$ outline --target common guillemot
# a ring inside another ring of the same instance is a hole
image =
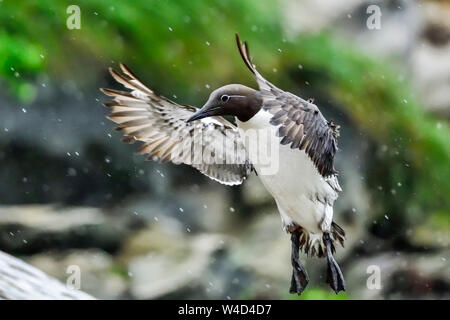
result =
[[[307,273],[299,258],[299,251],[303,250],[308,256],[327,257],[327,281],[336,293],[345,290],[345,282],[341,271],[333,256],[335,241],[343,247],[345,231],[333,221],[333,204],[341,190],[333,164],[334,157],[337,150],[338,127],[331,121],[327,121],[312,100],[306,100],[278,88],[261,76],[251,60],[247,43],[242,43],[236,33],[237,45],[242,58],[255,77],[260,90],[237,84],[226,85],[213,91],[204,106],[199,110],[191,106],[178,104],[154,92],[146,86],[124,65],[120,64],[122,73],[110,68],[110,72],[114,79],[132,91],[121,91],[110,89],[100,89],[115,100],[104,104],[112,110],[108,118],[118,124],[117,129],[124,132],[123,141],[128,143],[143,142],[137,152],[147,155],[150,160],[170,161],[176,164],[184,163],[192,166],[210,178],[226,185],[240,185],[252,171],[256,171],[264,186],[275,200],[282,220],[283,229],[291,234],[291,261],[293,269],[290,292],[301,294],[309,282]],[[237,126],[226,120],[223,116],[235,116]]]

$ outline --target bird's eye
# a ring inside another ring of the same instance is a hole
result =
[[[222,95],[220,98],[220,99],[222,102],[226,102],[231,98],[227,95]]]

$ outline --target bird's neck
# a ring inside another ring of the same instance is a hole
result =
[[[235,109],[235,113],[234,114],[239,121],[244,122],[248,121],[259,112],[262,106],[262,100],[260,92],[251,88],[251,91],[247,93],[245,98],[240,107]]]

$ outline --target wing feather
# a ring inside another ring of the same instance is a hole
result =
[[[185,122],[197,109],[191,106],[181,105],[155,93],[138,79],[126,65],[120,64],[121,72],[112,68],[108,69],[115,80],[131,91],[123,91],[111,89],[100,89],[107,95],[113,98],[113,101],[104,104],[112,112],[106,117],[118,125],[116,129],[122,131],[124,135],[122,141],[127,143],[142,142],[136,152],[147,156],[148,160],[170,161],[176,164],[184,163],[192,166],[210,178],[227,185],[234,185],[242,183],[251,172],[252,168],[237,128],[225,119],[221,117],[212,117],[189,123]]]
[[[337,126],[331,121],[326,120],[316,105],[311,101],[307,101],[291,93],[281,90],[268,81],[257,71],[255,66],[252,62],[248,46],[246,42],[242,42],[236,33],[236,40],[239,51],[244,62],[249,69],[255,76],[263,99],[263,110],[269,112],[273,115],[270,120],[270,124],[279,127],[277,135],[281,138],[280,143],[284,145],[289,145],[293,149],[297,149],[304,150],[315,165],[319,173],[325,178],[337,174],[333,163],[335,155],[338,149],[337,144],[337,139],[339,135],[339,126]]]

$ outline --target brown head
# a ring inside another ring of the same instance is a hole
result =
[[[261,108],[262,104],[262,100],[258,91],[240,84],[228,84],[213,91],[204,106],[186,121],[188,122],[212,116],[223,116],[227,115],[236,117],[243,122],[247,121],[253,117]]]

